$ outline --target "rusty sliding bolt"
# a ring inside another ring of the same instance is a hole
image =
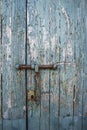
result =
[[[20,70],[27,69],[34,70],[36,68],[32,65],[24,65],[20,64],[22,65],[16,65],[16,69]],[[49,65],[39,65],[38,68],[41,69],[57,69],[57,66],[55,64],[51,64]]]
[[[40,91],[40,72],[36,72],[35,76],[34,76],[36,88],[35,86],[35,100],[37,105],[41,104],[40,103],[41,92]]]

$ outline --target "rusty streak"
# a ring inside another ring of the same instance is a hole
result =
[[[37,105],[41,104],[40,103],[40,99],[41,95],[40,90],[40,72],[38,72],[36,73],[34,79],[35,77],[35,86],[36,84],[35,91],[35,100]]]

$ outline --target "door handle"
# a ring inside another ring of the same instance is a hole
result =
[[[56,64],[42,65],[38,65],[35,61],[35,63],[31,65],[19,64],[21,65],[16,65],[16,69],[19,70],[25,70],[23,69],[28,70],[34,70],[35,72],[34,81],[35,79],[35,85],[34,96],[34,100],[38,106],[40,103],[41,92],[40,89],[40,71],[38,70],[44,69],[48,69],[53,70],[57,69],[57,65]]]

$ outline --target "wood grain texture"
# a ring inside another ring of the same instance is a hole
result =
[[[2,37],[0,32],[0,130],[48,130],[86,130],[87,128],[87,87],[86,89],[87,83],[87,35],[87,1],[85,0],[37,0],[3,0],[2,3],[2,15],[2,26],[0,22],[0,29],[2,27]],[[40,103],[37,105],[36,101],[28,99],[27,96],[27,92],[35,93],[36,82],[35,81],[35,70],[26,70],[26,74],[24,70],[17,70],[15,67],[16,64],[31,64],[36,61],[39,64],[44,64],[44,65],[56,63],[58,68],[55,70],[39,70],[40,74],[40,81],[39,86],[40,94]],[[3,124],[2,126],[1,112],[1,108],[3,108]],[[1,102],[1,87],[2,89],[2,100]],[[1,9],[0,11],[0,20],[1,22]],[[26,110],[28,110],[28,115],[26,115]],[[2,49],[1,47],[1,39],[2,40]],[[2,71],[2,79],[1,76],[1,69]],[[28,102],[26,104],[26,97]],[[3,50],[1,54],[1,49]]]
[[[38,63],[38,56],[39,40],[39,16],[38,18],[39,13],[38,10],[40,7],[38,3],[40,2],[36,0],[28,0],[27,3],[27,63],[29,64],[33,64],[31,63],[36,62]],[[40,126],[40,103],[38,106],[35,101],[30,100],[30,102],[28,99],[27,103],[28,101],[28,107],[27,105],[28,109],[28,130],[37,130],[35,129],[39,130]],[[36,88],[35,79],[35,71],[29,70],[27,73],[27,89],[30,90],[34,91],[35,93],[35,86]]]
[[[4,129],[0,129],[1,130],[5,129],[3,130],[9,130],[7,129],[12,130],[26,130],[26,124],[25,119],[20,119],[12,120],[14,119],[9,120],[5,119],[4,121],[3,119],[3,128]]]
[[[3,98],[3,104],[2,102],[3,108],[3,119],[6,119],[5,122],[3,120],[3,129],[7,129],[5,123],[8,124],[8,128],[9,130],[12,129],[11,126],[11,121],[8,121],[8,120],[25,118],[25,112],[26,107],[25,104],[26,104],[25,99],[26,96],[25,91],[25,74],[23,70],[22,72],[17,70],[16,69],[16,64],[21,64],[25,63],[25,1],[23,0],[16,0],[11,2],[10,0],[6,1],[7,0],[3,0],[2,7],[2,82],[3,94],[2,92]],[[25,128],[23,129],[26,129],[25,125],[26,119],[25,119],[24,126]],[[20,127],[16,129],[22,129]]]
[[[78,129],[82,130],[83,128],[82,118],[83,114],[83,102],[82,98],[84,85],[83,84],[84,76],[83,71],[83,67],[84,51],[83,53],[84,47],[84,35],[83,28],[84,30],[83,25],[84,24],[83,22],[84,12],[83,14],[84,10],[83,8],[84,1],[79,1],[81,0],[77,1],[78,2],[74,3],[75,7],[75,12],[77,13],[74,13],[75,19],[77,19],[73,22],[75,22],[75,34],[76,50],[76,65],[77,63],[76,70],[76,85],[75,96],[76,94],[75,100],[76,98],[74,105],[74,129]],[[79,126],[78,124],[79,122]]]
[[[49,35],[50,39],[49,37],[50,49],[50,54],[49,58],[51,59],[49,59],[51,63],[61,62],[59,60],[59,52],[60,54],[59,47],[60,47],[59,38],[60,35],[58,34],[60,34],[59,29],[59,1],[54,1],[50,0],[49,5],[50,6],[49,13]],[[50,113],[49,111],[50,115],[50,130],[54,130],[54,129],[58,130],[59,128],[59,116],[58,118],[59,112],[59,102],[60,104],[59,99],[59,68],[57,68],[57,70],[50,71],[49,82],[49,87],[50,93],[49,100],[49,104],[50,110],[49,108]]]
[[[25,64],[25,47],[26,37],[25,39],[26,35],[26,20],[25,22],[26,14],[26,4],[25,0],[20,1],[22,0],[17,1],[13,0],[12,3],[12,16],[11,23],[12,21],[11,25],[12,29],[11,36],[12,34],[11,38],[12,37],[11,41],[12,53],[12,84],[13,82],[12,87],[12,102],[13,106],[12,104],[13,110],[13,118],[17,118],[15,117],[18,116],[20,117],[18,118],[25,117],[26,102],[25,97],[26,99],[25,84],[25,71],[20,71],[16,70],[15,65],[18,64]],[[17,114],[17,115],[15,114],[16,112]]]
[[[82,126],[83,130],[87,129],[87,102],[86,104],[87,98],[87,86],[86,88],[87,84],[87,59],[86,61],[87,57],[87,1],[85,0],[83,2],[83,16],[82,14],[83,19],[82,23],[83,27],[83,46],[84,44],[83,49],[84,47],[83,52],[84,56],[83,63],[83,77],[84,75],[83,82],[83,93],[82,98],[83,96],[83,102],[82,106],[83,110],[83,128]]]
[[[40,16],[41,22],[41,31],[42,37],[41,35],[42,40],[41,40],[42,42],[39,49],[40,51],[40,60],[41,58],[40,64],[44,63],[45,64],[50,64],[51,60],[50,62],[50,51],[51,53],[50,47],[51,49],[50,42],[50,31],[49,33],[50,29],[49,31],[50,25],[49,26],[50,22],[50,11],[49,13],[50,9],[50,0],[47,1],[45,0],[43,2],[40,0],[41,4],[41,7],[39,12],[41,12]],[[41,72],[41,114],[40,129],[45,130],[43,129],[48,130],[50,129],[50,75],[49,68],[47,71],[43,70]]]
[[[79,126],[77,122],[80,122],[81,120],[81,116],[78,115],[82,114],[81,110],[79,113],[79,105],[80,107],[79,103],[83,103],[79,100],[81,100],[80,93],[81,93],[80,88],[81,90],[81,85],[79,84],[83,83],[79,81],[81,80],[80,77],[80,73],[78,68],[82,65],[77,63],[79,62],[80,51],[80,42],[78,41],[80,37],[79,37],[81,29],[80,26],[81,28],[80,24],[77,23],[80,23],[80,18],[81,18],[80,14],[80,10],[81,10],[79,6],[79,1],[75,2],[74,0],[74,60],[76,63],[76,73],[75,71],[76,81],[74,90],[74,94],[73,109],[73,129],[81,129],[82,123],[81,125],[81,122]]]
[[[11,93],[10,95],[11,87],[11,79],[10,81],[11,76],[11,72],[10,69],[11,71],[11,66],[10,66],[12,62],[11,61],[11,56],[10,58],[11,52],[11,47],[10,49],[11,41],[11,19],[10,21],[11,13],[11,8],[10,4],[11,5],[10,1],[6,2],[7,1],[3,1],[2,6],[2,15],[3,13],[2,18],[2,53],[3,51],[2,56],[2,74],[3,72],[2,78],[3,94],[3,116],[6,115],[4,116],[8,118],[8,112],[10,108],[10,104],[9,100],[10,102],[10,97]],[[7,9],[8,6],[8,11]],[[8,103],[9,102],[9,105]]]
[[[73,34],[74,28],[74,1],[70,1],[66,0],[68,1],[60,1],[60,48],[61,46],[60,55],[60,61],[64,63],[61,65],[60,66],[60,115],[59,113],[60,117],[60,130],[68,129],[72,130],[73,128],[73,92],[74,84],[76,84],[75,77],[76,66],[74,62],[74,42],[73,37],[74,39],[74,32]]]

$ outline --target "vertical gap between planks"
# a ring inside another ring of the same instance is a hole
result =
[[[61,71],[60,66],[61,52],[60,54],[61,48],[60,49],[61,41],[61,11],[60,7],[61,9],[60,4],[59,2],[59,97],[58,101],[59,101],[58,114],[59,121],[58,122],[59,130],[60,130],[60,69]],[[62,0],[58,1],[61,2],[61,1]]]
[[[0,20],[1,24],[1,31],[0,29],[1,33],[1,114],[2,126],[2,130],[3,130],[3,96],[2,91],[3,93],[2,82],[2,6],[1,8],[1,22]],[[2,5],[2,0],[1,1],[1,7]]]
[[[59,66],[59,85],[58,83],[59,87],[59,94],[58,105],[59,103],[58,112],[58,122],[59,130],[60,130],[60,64]],[[59,64],[60,62],[60,47],[59,49]]]
[[[11,4],[11,27],[12,25],[12,0],[10,0]],[[11,43],[12,41],[12,26],[11,28]],[[11,97],[11,103],[12,101],[12,95]],[[12,125],[12,120],[11,122],[11,127]],[[11,80],[11,84],[12,86],[12,82]],[[11,44],[12,46],[12,43]],[[11,67],[12,69],[12,66]],[[11,75],[12,75],[12,74],[11,73]],[[12,92],[12,89],[11,90]],[[4,125],[3,126],[4,128]]]
[[[75,88],[75,84],[73,87],[73,130],[74,130],[74,113],[75,101],[75,90],[76,92]]]
[[[1,56],[1,117],[3,119],[3,110],[2,109],[3,107],[2,106],[3,106],[3,96],[2,95],[3,88],[2,88],[2,56]],[[1,21],[0,22],[1,22],[1,30],[0,30],[1,31],[1,50],[2,50],[2,10],[1,10]],[[2,128],[3,128],[3,120],[2,120]],[[1,55],[2,55],[2,51],[1,51]],[[1,2],[1,5],[2,5],[2,2]],[[2,8],[1,9],[2,9]]]
[[[1,31],[0,29],[1,33],[1,114],[2,126],[2,130],[3,130],[3,97],[2,90],[3,92],[2,83],[2,0],[1,1],[1,22],[0,20],[1,24]]]
[[[85,63],[85,56],[84,58],[85,54],[85,47],[84,49],[86,42],[86,8],[87,4],[86,6],[86,0],[83,0],[83,7],[82,5],[83,9],[82,7],[83,11],[82,13],[83,13],[84,20],[83,31],[84,35],[83,42],[83,56],[84,54],[83,59],[83,83],[82,96],[82,124],[81,129],[83,130],[84,128],[84,92],[85,82],[84,84],[85,78],[85,67],[84,69]],[[82,16],[82,15],[81,14],[81,16]],[[83,19],[82,18],[82,20],[83,20]],[[83,22],[82,21],[82,23],[83,23]]]
[[[76,63],[76,45],[75,38],[76,40],[75,31],[76,31],[75,26],[75,21],[74,23],[74,63]],[[74,21],[76,17],[75,16],[75,12],[76,14],[75,9],[75,0],[74,1]]]
[[[82,11],[81,16],[81,26],[82,24],[81,31],[82,35],[83,34],[81,38],[81,43],[83,43],[82,50],[83,54],[82,63],[82,82],[81,91],[82,89],[81,95],[81,101],[82,99],[81,103],[82,107],[81,105],[81,117],[82,115],[81,120],[81,130],[85,129],[83,127],[84,120],[83,117],[83,99],[84,87],[84,50],[85,38],[84,37],[85,33],[84,35],[85,29],[84,25],[85,27],[85,22],[84,24],[85,20],[85,10],[84,12],[85,8],[85,0],[82,1],[84,2],[80,1],[82,2],[81,5],[81,13]],[[82,88],[82,87],[83,87],[83,88]]]
[[[28,100],[27,93],[27,70],[25,70],[25,84],[26,90],[25,88],[26,100],[26,130],[28,130],[28,105],[27,98]],[[26,18],[25,19],[26,21],[25,30],[26,28],[25,33],[26,31],[25,36],[25,64],[27,64],[27,0],[26,1]]]
[[[50,5],[51,7],[50,2],[50,0],[49,1],[49,11],[48,9],[49,13],[49,49],[51,52],[51,42],[50,38],[51,34],[50,29],[51,18],[50,14],[51,16]],[[49,70],[49,72],[49,130],[50,130],[50,82],[51,74]],[[50,62],[49,60],[48,63]],[[50,57],[49,56],[49,58],[50,58]]]
[[[75,20],[74,23],[74,63],[76,63],[76,33]],[[75,112],[74,106],[75,108],[75,84],[73,87],[73,115],[72,119],[73,125],[73,130],[74,130],[74,123],[75,125],[74,120],[74,112],[75,114],[74,110]],[[75,5],[75,0],[74,1],[74,21],[76,18],[76,13],[75,10],[76,12]]]
[[[51,96],[50,89],[50,71],[49,74],[49,130],[50,130],[50,94]]]
[[[1,113],[2,125],[2,130],[3,130],[3,109],[2,111],[3,107],[3,99],[2,90],[3,92],[2,83],[2,72],[1,75]],[[1,43],[2,43],[2,42],[1,41]]]
[[[82,98],[82,105],[81,108],[82,110],[81,117],[82,115],[81,122],[82,120],[81,125],[81,129],[83,130],[83,96],[84,84],[84,79],[82,79],[83,84],[82,82],[83,85],[82,94],[81,92],[82,96],[81,94]],[[81,8],[82,6],[81,10],[82,11],[81,15],[81,25],[82,25],[81,30],[82,32],[80,33],[84,33],[83,30],[83,22],[82,24],[83,19],[84,16],[83,17],[82,14],[85,15],[82,13],[85,11],[82,10],[83,8],[83,4],[81,3],[82,4]],[[81,42],[83,42],[83,37],[81,37]],[[84,57],[82,63],[84,66]],[[84,69],[82,67],[83,71],[83,75],[84,73]],[[84,50],[82,48],[82,50],[84,54]],[[83,1],[84,1],[85,0],[83,0]],[[83,44],[84,46],[84,43]],[[84,47],[83,46],[83,48],[84,48]]]

